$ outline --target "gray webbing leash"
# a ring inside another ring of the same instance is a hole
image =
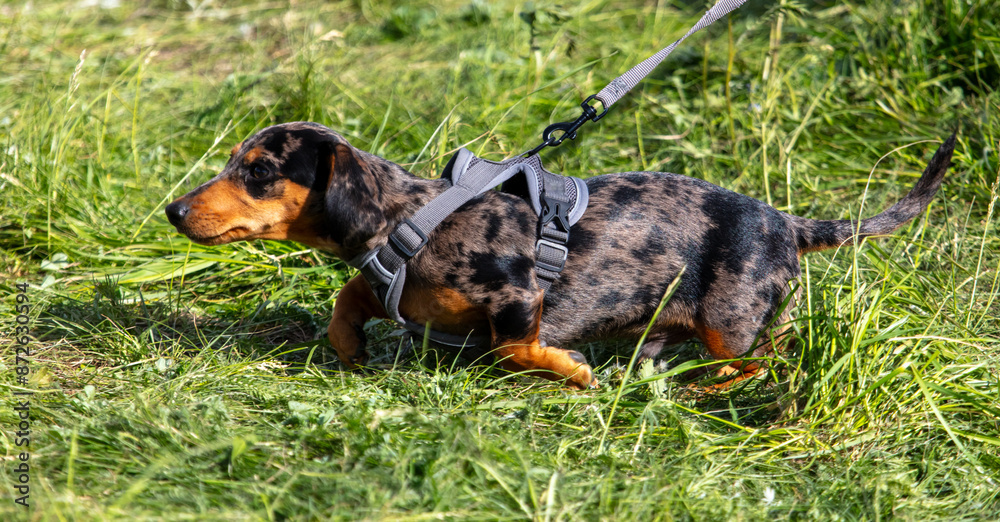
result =
[[[609,83],[599,93],[589,96],[581,105],[584,113],[574,121],[561,122],[550,125],[543,131],[543,143],[522,155],[526,157],[533,155],[548,146],[557,146],[567,139],[576,139],[576,130],[588,121],[597,121],[606,115],[611,106],[626,94],[651,72],[684,40],[701,29],[710,25],[742,5],[747,0],[719,0],[683,37],[648,58]],[[603,107],[603,112],[599,113],[590,103],[595,98]],[[552,134],[558,131],[563,132],[557,136]]]

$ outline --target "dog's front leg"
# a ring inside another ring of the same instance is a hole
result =
[[[556,381],[565,381],[567,385],[580,389],[597,386],[592,369],[582,354],[576,351],[542,345],[538,339],[542,309],[543,291],[509,287],[495,298],[490,306],[489,319],[492,332],[492,347],[501,367],[512,372],[522,372]]]
[[[328,328],[328,336],[331,344],[336,351],[341,362],[348,367],[353,369],[367,361],[368,354],[365,350],[367,340],[363,327],[368,320],[374,318],[388,318],[364,277],[357,275],[343,286],[335,302],[333,315]]]

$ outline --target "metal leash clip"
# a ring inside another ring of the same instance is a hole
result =
[[[708,26],[743,5],[746,0],[718,0],[686,34],[669,46],[659,51],[609,83],[598,93],[587,98],[581,105],[584,113],[574,121],[561,122],[550,125],[543,132],[543,143],[521,156],[530,157],[548,146],[558,146],[567,138],[576,139],[576,132],[584,123],[601,119],[616,102],[651,72],[685,39],[701,29]],[[602,104],[604,110],[600,115],[588,102],[596,98]],[[558,131],[563,132],[557,137],[552,134]]]
[[[588,121],[599,121],[608,111],[608,107],[604,107],[603,113],[598,114],[596,109],[590,105],[590,101],[596,98],[596,94],[588,97],[581,105],[583,112],[575,121],[557,122],[546,127],[542,134],[543,141],[539,146],[521,155],[524,157],[529,157],[537,153],[547,146],[559,146],[566,138],[573,140],[577,137],[577,131],[582,125]],[[556,137],[552,134],[559,131],[563,132]]]

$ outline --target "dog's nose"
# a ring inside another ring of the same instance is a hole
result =
[[[176,227],[180,225],[184,220],[190,209],[190,207],[186,202],[179,200],[167,205],[165,211],[170,223]]]

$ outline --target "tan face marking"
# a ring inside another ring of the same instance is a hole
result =
[[[251,239],[291,239],[301,241],[315,236],[312,227],[317,223],[304,209],[310,204],[310,190],[287,180],[277,180],[275,190],[281,197],[265,200],[255,200],[230,179],[223,178],[213,183],[195,196],[190,203],[190,213],[185,223],[183,232],[195,242],[208,245],[213,245]]]
[[[262,147],[259,146],[251,148],[247,153],[243,155],[242,163],[246,165],[250,164],[259,159],[263,155],[263,151]]]

